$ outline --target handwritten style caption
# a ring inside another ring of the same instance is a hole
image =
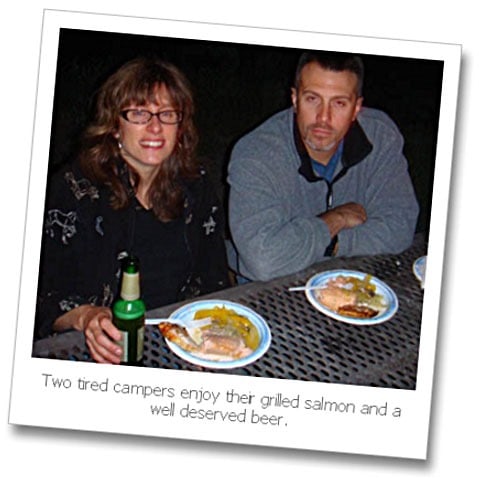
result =
[[[394,406],[387,402],[381,403],[363,403],[351,401],[343,401],[322,395],[316,396],[304,396],[300,394],[287,395],[281,392],[274,392],[270,394],[258,394],[233,388],[222,390],[205,387],[179,387],[164,385],[150,385],[135,383],[124,383],[106,378],[102,381],[90,380],[85,377],[58,377],[48,373],[41,373],[42,386],[50,391],[62,392],[72,390],[95,394],[112,394],[116,396],[133,397],[143,400],[146,412],[154,417],[163,418],[177,417],[182,419],[237,423],[246,423],[274,427],[288,426],[288,421],[294,417],[294,412],[300,411],[313,414],[323,413],[347,415],[359,415],[373,417],[389,417],[397,419],[401,417],[402,411],[400,407]]]

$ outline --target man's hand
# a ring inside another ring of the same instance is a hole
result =
[[[319,216],[327,225],[330,232],[331,238],[337,235],[341,230],[355,227],[364,223],[367,219],[367,215],[363,206],[357,203],[350,202],[336,207],[329,210]]]

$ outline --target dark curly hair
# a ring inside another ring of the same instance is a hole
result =
[[[193,120],[194,104],[191,88],[187,79],[175,66],[163,60],[147,58],[137,58],[126,63],[107,79],[97,94],[95,119],[86,130],[83,139],[83,146],[80,152],[79,160],[84,173],[94,182],[107,185],[111,191],[111,204],[114,209],[122,209],[128,205],[139,179],[138,175],[121,157],[118,142],[115,136],[118,130],[121,110],[133,103],[139,106],[155,101],[158,87],[164,85],[170,94],[174,108],[182,112],[182,120],[178,126],[177,143],[171,156],[161,163],[159,171],[149,192],[149,199],[154,213],[161,221],[168,221],[181,216],[184,200],[184,184],[197,178],[200,170],[196,155],[197,135]]]

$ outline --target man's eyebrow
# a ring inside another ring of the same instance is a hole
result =
[[[337,99],[343,99],[352,100],[354,96],[355,95],[341,94],[339,95],[334,95],[330,98]],[[313,90],[308,89],[304,89],[301,93],[304,94],[308,94],[319,97],[321,96],[321,94]]]

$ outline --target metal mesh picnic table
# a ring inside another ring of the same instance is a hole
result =
[[[425,255],[427,246],[422,235],[418,235],[410,248],[401,254],[338,258],[319,263],[301,272],[266,282],[257,281],[227,289],[198,299],[220,299],[240,303],[254,310],[265,319],[271,330],[272,340],[269,349],[259,360],[240,368],[228,369],[208,369],[190,363],[175,355],[170,349],[156,326],[146,326],[144,366],[149,367],[231,374],[248,376],[407,389],[415,389],[421,326],[423,291],[412,270],[413,263],[419,257]],[[288,287],[302,285],[314,274],[332,269],[356,270],[373,275],[391,287],[398,297],[399,307],[396,313],[390,320],[373,325],[360,326],[342,322],[324,315],[311,305],[303,292],[289,292]],[[91,360],[81,332],[71,331],[35,342],[32,356],[44,358],[84,361]],[[148,311],[147,317],[166,317],[187,301]]]

